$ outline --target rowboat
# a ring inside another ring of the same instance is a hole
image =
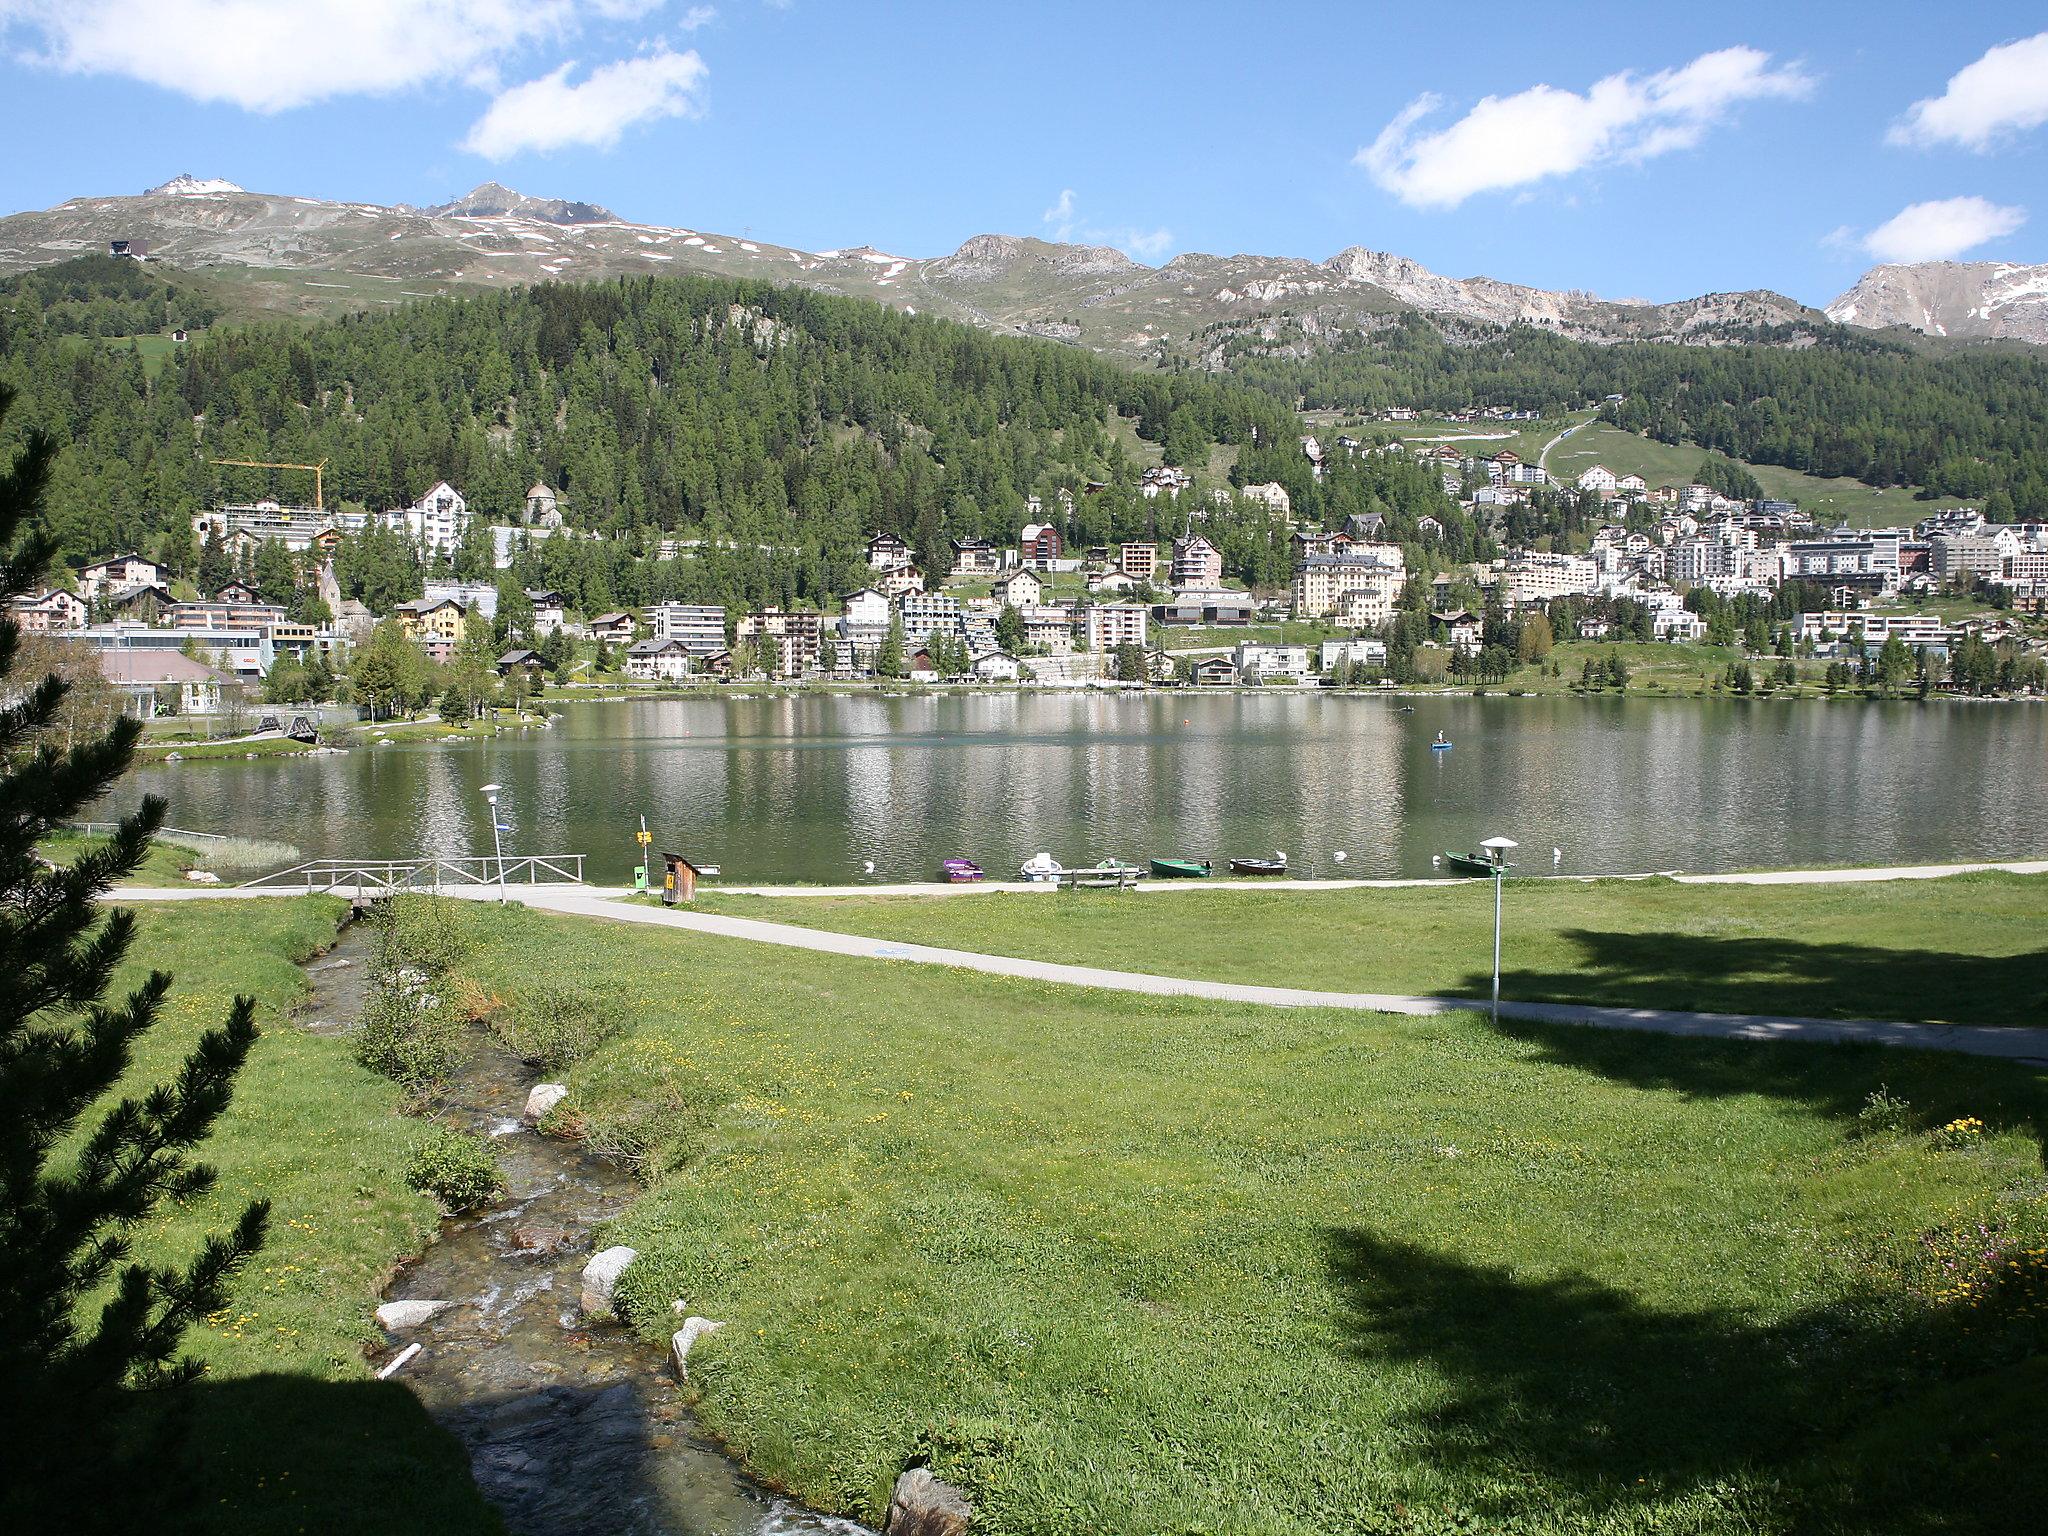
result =
[[[943,861],[940,868],[941,878],[950,883],[969,883],[984,880],[984,872],[978,864],[965,858],[948,858]]]
[[[1445,864],[1453,870],[1468,874],[1490,876],[1494,874],[1496,866],[1491,860],[1483,856],[1464,854],[1446,851],[1444,858]]]
[[[1061,875],[1065,873],[1063,867],[1047,852],[1041,851],[1023,864],[1019,871],[1021,878],[1030,883],[1056,883]]]
[[[1231,873],[1246,876],[1281,876],[1287,873],[1287,862],[1284,855],[1272,859],[1254,858],[1234,858],[1229,861]]]
[[[1149,861],[1150,870],[1153,876],[1161,878],[1207,878],[1212,872],[1212,865],[1207,861],[1197,861],[1189,859],[1152,857]]]

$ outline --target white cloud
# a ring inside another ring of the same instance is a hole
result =
[[[499,74],[529,48],[569,38],[587,27],[639,20],[662,8],[667,0],[0,0],[0,40],[33,63],[69,73],[116,75],[196,98],[268,114],[349,95],[384,95],[447,80],[494,89]],[[714,15],[709,6],[696,6],[677,20],[685,31],[702,25]]]
[[[1154,264],[1171,250],[1174,240],[1171,230],[1163,226],[1148,231],[1129,227],[1105,228],[1092,225],[1079,218],[1075,190],[1066,187],[1060,193],[1053,206],[1044,211],[1041,219],[1048,239],[1063,243],[1072,242],[1115,246],[1136,260]]]
[[[2028,38],[1995,46],[1949,79],[1943,95],[1917,101],[1887,135],[1889,143],[1920,147],[1949,143],[1984,151],[2005,136],[2048,123],[2048,31]]]
[[[1963,196],[1912,204],[1861,238],[1863,249],[1883,263],[1908,263],[1953,259],[1974,248],[2017,231],[2027,220],[2023,207],[1994,204],[1979,196]]]
[[[501,92],[471,129],[462,147],[490,159],[504,159],[524,151],[547,151],[575,144],[611,148],[629,126],[701,112],[701,84],[709,71],[695,50],[675,53],[663,48],[651,54],[598,67],[580,84],[568,83],[575,63],[565,63],[547,75]]]
[[[1772,68],[1770,55],[1752,48],[1734,47],[1702,55],[1680,68],[1642,76],[1624,71],[1599,80],[1584,95],[1542,84],[1510,96],[1487,96],[1457,121],[1440,130],[1417,133],[1421,121],[1445,105],[1442,97],[1428,92],[1410,103],[1354,159],[1379,185],[1413,207],[1452,209],[1477,193],[1517,188],[1607,162],[1638,162],[1694,146],[1738,104],[1755,99],[1800,99],[1810,91],[1813,79],[1795,64]]]

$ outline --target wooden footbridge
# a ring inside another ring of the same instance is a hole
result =
[[[584,885],[584,854],[553,854],[512,857],[478,856],[427,856],[404,859],[315,859],[244,882],[240,888],[346,894],[368,898],[404,892],[440,893],[467,888],[548,885]]]

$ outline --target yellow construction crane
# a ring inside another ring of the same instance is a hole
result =
[[[315,511],[324,512],[324,468],[329,461],[324,458],[316,464],[286,463],[264,461],[212,460],[217,466],[252,467],[307,471],[314,474],[316,486]]]

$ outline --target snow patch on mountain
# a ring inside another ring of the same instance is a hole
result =
[[[230,181],[220,178],[197,178],[187,174],[180,174],[146,192],[144,196],[205,196],[242,193],[245,189]]]

